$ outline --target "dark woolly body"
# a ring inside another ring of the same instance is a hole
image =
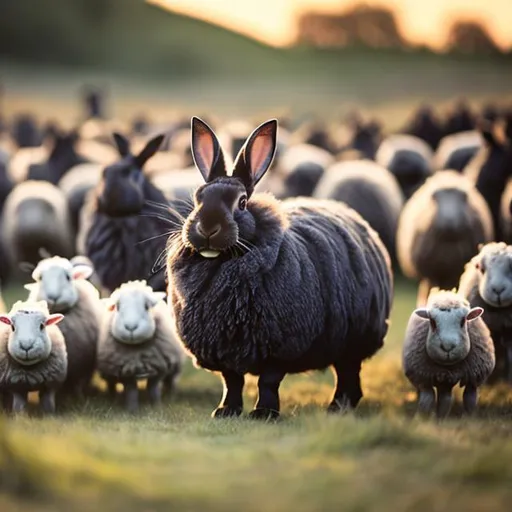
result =
[[[122,217],[111,217],[98,211],[95,191],[92,191],[85,206],[85,224],[87,231],[85,239],[85,253],[90,258],[103,285],[111,292],[125,282],[132,280],[147,280],[154,290],[166,291],[165,272],[161,270],[153,279],[149,279],[158,260],[165,252],[167,234],[176,230],[180,224],[177,215],[171,211],[147,204],[141,214]],[[164,206],[169,204],[161,191],[147,181],[143,184],[146,201]],[[170,206],[187,214],[182,204]],[[161,260],[164,267],[165,263]]]
[[[170,247],[168,263],[170,290],[178,333],[186,349],[194,356],[198,365],[213,371],[231,370],[241,374],[249,373],[257,375],[270,367],[289,373],[325,368],[335,363],[357,365],[381,348],[387,330],[392,294],[392,279],[389,258],[377,235],[356,212],[339,203],[306,199],[285,201],[280,204],[272,196],[254,195],[248,203],[248,208],[256,223],[255,236],[249,241],[254,248],[240,257],[220,256],[214,260],[204,258],[181,245]]]

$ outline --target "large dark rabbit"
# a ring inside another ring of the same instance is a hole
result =
[[[329,410],[338,411],[356,406],[362,396],[360,381],[361,362],[381,348],[387,331],[392,293],[392,278],[388,255],[377,235],[358,214],[340,203],[310,199],[279,201],[269,195],[253,195],[254,189],[271,164],[276,147],[277,120],[265,122],[250,135],[237,157],[232,176],[227,174],[222,150],[213,131],[197,117],[192,119],[192,145],[195,162],[206,182],[194,195],[195,207],[184,224],[181,236],[171,238],[168,247],[169,293],[179,336],[200,367],[222,373],[225,389],[221,403],[213,413],[214,417],[239,416],[243,408],[242,394],[246,372],[258,376],[259,397],[251,418],[278,417],[280,408],[278,388],[286,374],[333,366],[337,377],[336,389]]]

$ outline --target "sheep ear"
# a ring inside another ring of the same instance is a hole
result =
[[[7,325],[12,326],[12,322],[9,316],[5,315],[0,315],[0,322],[1,322]]]
[[[31,292],[32,291],[36,289],[38,285],[35,283],[27,283],[29,284],[25,284],[24,287],[25,289]]]
[[[117,149],[121,157],[125,157],[129,155],[130,153],[130,144],[127,138],[120,134],[121,133],[114,132],[113,135],[114,141]]]
[[[60,314],[51,314],[53,315],[49,315],[45,323],[46,326],[55,325],[62,321],[64,319],[64,315]]]
[[[167,295],[166,292],[153,292],[152,295],[152,305],[155,306],[159,302],[165,299]]]
[[[431,317],[427,308],[419,308],[415,310],[414,313],[415,314],[421,318],[428,320]]]
[[[191,124],[191,144],[192,154],[195,165],[198,169],[206,182],[210,182],[217,178],[226,176],[226,170],[224,156],[219,142],[213,130],[203,121],[197,117],[192,117]]]
[[[89,266],[85,265],[76,265],[72,270],[72,277],[74,280],[83,279],[87,279],[93,274],[93,270],[94,269]]]
[[[165,138],[165,134],[160,134],[149,141],[139,154],[135,158],[135,162],[138,168],[142,169],[145,164],[159,149],[162,143]]]
[[[483,308],[479,307],[475,307],[470,310],[466,317],[467,321],[472,321],[478,318],[483,314],[484,310]]]
[[[237,156],[234,166],[233,176],[241,179],[245,186],[249,196],[254,188],[264,175],[270,166],[274,158],[277,146],[277,131],[278,123],[276,119],[272,119],[258,126],[251,134]]]
[[[19,269],[24,273],[32,273],[35,269],[36,268],[32,263],[26,262],[20,262],[18,265]]]

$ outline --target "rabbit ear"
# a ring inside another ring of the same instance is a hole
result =
[[[135,162],[140,170],[144,165],[159,149],[162,143],[165,138],[165,134],[160,134],[149,141],[144,148],[135,158]]]
[[[121,157],[125,157],[129,155],[130,153],[130,144],[127,138],[120,134],[115,132],[113,135],[114,140],[118,151]]]
[[[226,176],[226,170],[224,156],[218,140],[212,129],[203,121],[197,117],[192,117],[191,126],[192,131],[191,136],[191,146],[193,159],[196,166],[206,182],[210,182],[217,178]]]
[[[258,183],[270,166],[275,155],[277,144],[277,128],[278,124],[276,119],[272,119],[264,123],[254,130],[247,140],[237,156],[234,166],[233,176],[242,180],[247,190],[249,196],[252,192],[256,184]]]

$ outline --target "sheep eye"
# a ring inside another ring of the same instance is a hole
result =
[[[40,331],[43,331],[45,327],[45,325],[46,324],[42,323],[40,325]]]
[[[432,329],[432,330],[436,330],[437,329],[437,325],[435,320],[431,318],[430,319],[430,325]]]
[[[66,278],[69,283],[71,280],[71,279],[70,275],[66,275]]]
[[[244,194],[239,200],[239,202],[238,206],[240,210],[245,210],[247,205],[247,198]]]
[[[15,331],[15,327],[13,323],[11,323],[11,329],[13,333]]]
[[[466,318],[464,317],[462,318],[460,323],[461,327],[464,327],[466,322]]]
[[[148,303],[146,303],[145,306],[145,310],[148,311],[149,311],[150,307]]]
[[[483,274],[485,271],[484,267],[482,263],[478,263],[475,265],[478,270]]]

